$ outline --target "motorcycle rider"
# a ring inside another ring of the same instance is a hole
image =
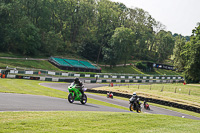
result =
[[[147,102],[145,101],[147,100],[144,100],[144,104],[145,106]]]
[[[73,83],[76,85],[76,89],[78,89],[81,93],[83,97],[84,91],[81,89],[84,87],[83,84],[79,79],[80,78],[75,78]]]
[[[135,101],[136,101],[138,97],[135,91],[132,96],[134,102]]]
[[[134,109],[136,107],[135,102],[139,102],[139,99],[136,93],[135,91],[130,99],[131,100],[129,101],[134,103]]]

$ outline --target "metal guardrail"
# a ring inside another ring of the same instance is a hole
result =
[[[150,80],[154,79],[159,80],[168,80],[173,79],[173,80],[177,79],[179,80],[183,80],[183,77],[179,76],[171,76],[165,75],[155,76],[137,75],[118,75],[113,75],[112,73],[108,74],[109,73],[96,74],[78,73],[68,72],[56,71],[52,71],[39,69],[35,69],[19,68],[10,68],[6,67],[8,68],[4,70],[0,70],[0,73],[5,72],[9,73],[22,74],[29,74],[34,75],[32,74],[39,75],[51,75],[51,76],[55,75],[62,76],[67,77],[65,76],[72,77],[87,77],[96,78],[113,79],[130,79],[128,80],[134,79],[138,80],[139,79],[146,80]]]

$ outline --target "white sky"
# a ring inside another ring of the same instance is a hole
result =
[[[111,0],[111,1],[124,3],[127,7],[131,8],[135,8],[136,7],[141,8],[149,13],[152,17],[156,19],[156,21],[159,21],[166,26],[166,30],[173,32],[171,33],[176,33],[181,34],[185,36],[189,36],[192,34],[192,30],[196,27],[198,22],[200,22],[200,0]]]

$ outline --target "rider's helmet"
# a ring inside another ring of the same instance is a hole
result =
[[[80,82],[79,81],[79,78],[75,78],[74,81],[76,83]]]
[[[136,92],[135,93],[134,91],[133,96],[136,96]]]

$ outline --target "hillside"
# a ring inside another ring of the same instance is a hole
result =
[[[41,69],[45,70],[60,71],[67,71],[65,70],[61,70],[55,66],[50,63],[49,63],[47,58],[45,59],[25,58],[11,59],[13,58],[6,59],[1,57],[0,60],[0,68],[4,68],[8,66],[8,67],[13,68],[20,67],[18,68],[27,69]],[[102,72],[103,73],[118,73],[135,74],[142,74],[159,75],[180,75],[182,74],[169,70],[157,69],[156,68],[154,72],[143,72],[139,69],[136,67],[132,65],[131,65],[124,66],[117,66],[113,68],[101,66]]]

